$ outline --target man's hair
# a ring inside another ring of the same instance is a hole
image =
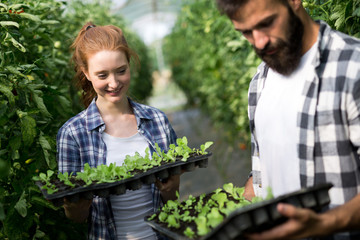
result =
[[[237,13],[238,9],[248,2],[250,0],[216,0],[218,9],[219,9],[222,14],[226,14],[230,19],[234,18],[235,14]]]
[[[252,0],[216,0],[218,9],[219,9],[222,14],[226,14],[230,19],[233,19],[238,11],[243,5],[247,4],[247,3]],[[282,3],[288,6],[288,0],[275,0]]]

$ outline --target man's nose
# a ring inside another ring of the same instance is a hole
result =
[[[261,50],[265,48],[268,43],[270,39],[268,35],[265,33],[261,31],[257,30],[253,30],[252,34],[253,36],[253,44],[256,48]]]

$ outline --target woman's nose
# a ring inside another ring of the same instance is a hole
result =
[[[116,88],[119,84],[119,83],[118,79],[117,79],[115,74],[110,74],[109,79],[109,84],[108,82],[109,87],[114,88]]]

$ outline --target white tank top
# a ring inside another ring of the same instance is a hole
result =
[[[117,239],[120,240],[126,239],[139,240],[156,240],[156,233],[144,221],[145,216],[153,214],[153,207],[151,186],[144,184],[142,188],[135,191],[127,190],[125,194],[119,195],[111,195],[110,199],[116,225]],[[133,155],[137,152],[144,157],[145,153],[145,149],[149,146],[147,142],[139,133],[127,138],[114,137],[104,132],[103,132],[102,136],[107,148],[106,162],[108,166],[111,163],[116,163],[116,166],[121,166],[123,163],[126,155]]]

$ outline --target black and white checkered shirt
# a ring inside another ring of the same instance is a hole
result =
[[[360,192],[360,40],[351,37],[331,29],[325,22],[320,22],[320,28],[318,38],[318,51],[313,63],[313,79],[306,79],[305,87],[302,92],[300,108],[298,109],[297,128],[299,132],[299,137],[297,146],[298,156],[300,163],[300,173],[301,187],[307,187],[326,182],[331,182],[334,186],[330,191],[331,202],[330,208],[344,204]],[[252,173],[255,193],[260,196],[261,186],[260,161],[261,156],[256,139],[256,128],[254,119],[256,107],[267,76],[268,68],[265,63],[262,63],[250,84],[249,93],[249,114],[252,144]],[[351,239],[349,236],[343,239]]]

